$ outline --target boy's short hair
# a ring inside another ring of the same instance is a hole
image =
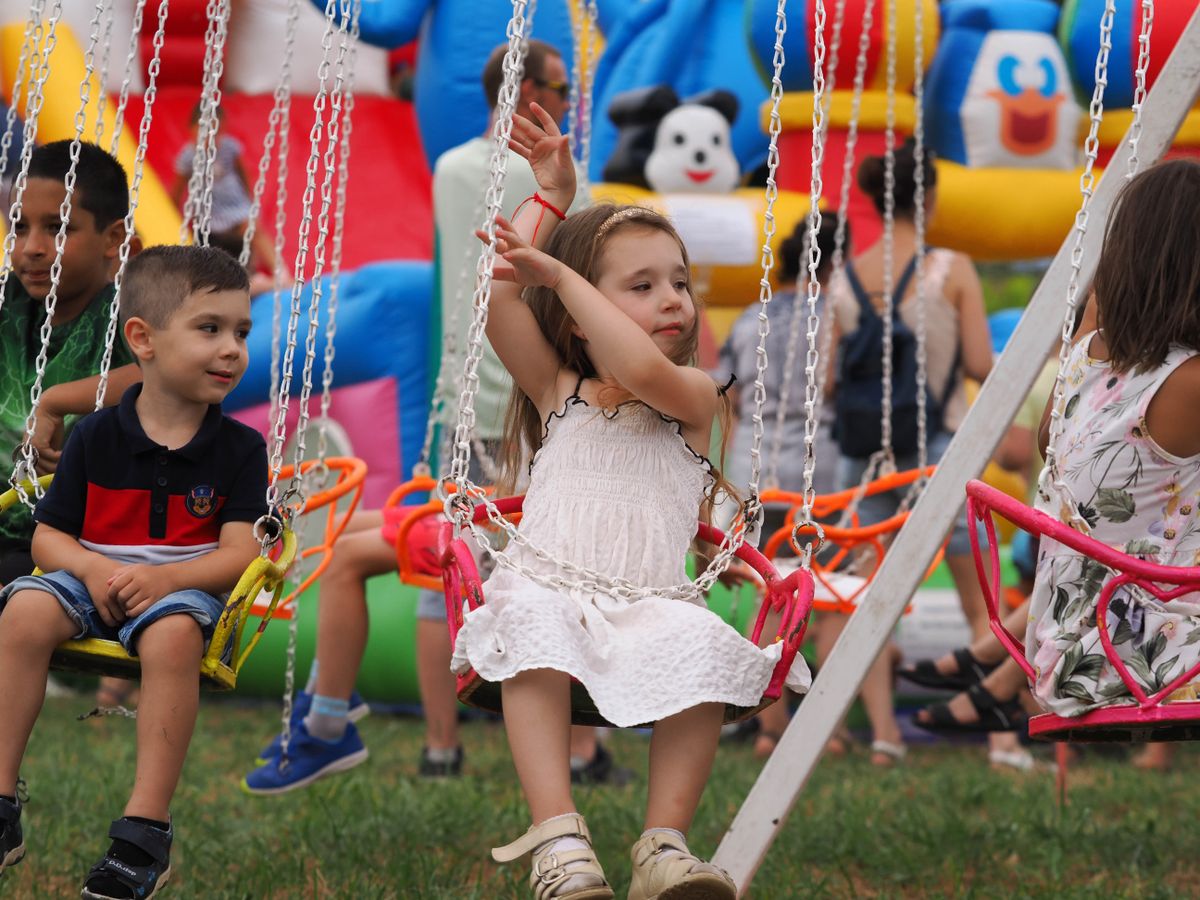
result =
[[[120,301],[120,326],[123,331],[126,322],[133,317],[141,318],[154,328],[163,328],[189,295],[200,290],[215,291],[237,290],[249,292],[249,278],[244,268],[227,252],[212,247],[173,245],[161,245],[146,249],[128,262],[123,280]]]
[[[102,230],[114,222],[125,218],[129,209],[129,195],[128,182],[124,168],[112,155],[94,143],[81,142],[79,159],[75,174],[76,180],[71,202],[89,212],[95,220],[97,229]],[[28,176],[32,178],[44,178],[64,183],[71,164],[70,148],[73,141],[60,140],[37,147],[32,151]]]

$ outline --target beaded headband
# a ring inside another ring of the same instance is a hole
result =
[[[645,207],[635,206],[629,206],[618,210],[601,223],[596,233],[596,239],[601,238],[615,226],[627,221],[637,219],[648,219],[652,217],[658,218],[659,214],[653,210]]]

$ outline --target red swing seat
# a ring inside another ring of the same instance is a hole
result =
[[[1117,588],[1132,584],[1165,603],[1185,594],[1200,591],[1200,567],[1170,567],[1132,557],[1074,529],[1044,513],[1027,507],[1004,493],[974,479],[967,484],[969,530],[978,576],[982,587],[993,632],[1033,683],[1036,671],[1026,658],[1023,643],[1004,627],[998,608],[1000,571],[994,512],[1034,536],[1055,540],[1118,573],[1106,581],[1097,599],[1097,625],[1105,656],[1133,696],[1135,703],[1116,704],[1072,718],[1046,713],[1030,718],[1029,735],[1044,740],[1087,742],[1128,742],[1200,740],[1200,701],[1168,701],[1171,694],[1200,676],[1200,662],[1149,696],[1114,649],[1108,628],[1108,607]],[[975,525],[981,520],[986,530],[989,547],[987,568]]]
[[[750,566],[767,586],[750,640],[757,644],[762,634],[767,615],[773,610],[782,614],[775,640],[783,643],[782,653],[760,703],[751,708],[726,706],[725,722],[734,722],[748,718],[780,698],[786,677],[804,639],[814,591],[812,576],[801,568],[782,578],[767,558],[745,543],[736,551],[736,557]],[[471,550],[462,536],[455,538],[453,522],[442,523],[439,540],[450,640],[453,647],[464,617],[463,602],[473,611],[484,603],[482,584]],[[472,706],[497,713],[502,711],[500,684],[485,681],[473,669],[457,676],[457,694],[460,701]],[[583,685],[573,680],[571,692],[572,724],[613,727],[600,713]],[[523,497],[517,496],[493,501],[499,512],[507,518],[520,515]],[[697,539],[718,547],[725,537],[721,530],[701,522],[697,530]],[[473,511],[476,524],[487,520],[487,508],[480,506]]]

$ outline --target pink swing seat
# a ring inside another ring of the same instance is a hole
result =
[[[993,512],[1034,536],[1046,536],[1113,570],[1117,574],[1107,580],[1097,599],[1097,626],[1106,657],[1133,696],[1134,702],[1115,704],[1074,718],[1042,713],[1029,719],[1030,736],[1048,741],[1113,742],[1200,740],[1200,701],[1168,701],[1171,694],[1200,676],[1200,663],[1192,667],[1149,696],[1114,649],[1108,627],[1108,607],[1115,591],[1125,585],[1135,585],[1165,603],[1190,592],[1200,592],[1200,567],[1170,567],[1132,557],[1079,532],[1043,512],[1034,510],[980,481],[971,480],[966,487],[968,512],[971,523],[968,532],[993,632],[1033,683],[1036,672],[1025,656],[1023,643],[1004,627],[998,607],[1000,570]],[[982,521],[988,540],[987,567],[975,525]]]
[[[775,639],[783,644],[781,655],[760,703],[750,708],[726,706],[725,722],[735,722],[750,717],[780,698],[786,677],[803,641],[813,600],[814,586],[811,574],[800,568],[784,578],[757,549],[743,543],[735,555],[752,568],[764,582],[765,590],[751,639],[757,645],[763,632],[768,613],[774,611],[782,615]],[[484,603],[482,584],[472,553],[463,537],[454,538],[454,525],[447,520],[441,525],[438,544],[446,602],[450,641],[453,647],[464,618],[463,601],[472,611]],[[500,684],[484,681],[473,669],[457,676],[457,694],[460,702],[498,714],[502,710]],[[583,685],[573,680],[571,689],[572,721],[576,725],[612,726],[600,713]],[[699,540],[717,547],[724,538],[723,531],[701,522],[696,533]],[[501,514],[509,517],[520,513],[524,497],[518,496],[494,501]],[[474,522],[486,522],[488,510],[481,506],[474,510]]]

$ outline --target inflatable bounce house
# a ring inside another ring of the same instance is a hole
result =
[[[440,153],[486,131],[488,114],[479,79],[485,59],[504,38],[511,7],[500,0],[390,0],[363,3],[357,65],[331,414],[341,452],[352,453],[369,464],[363,505],[379,507],[393,487],[410,477],[421,449],[440,340],[432,259],[431,170]],[[926,140],[938,155],[939,183],[929,242],[965,251],[981,261],[1049,257],[1068,233],[1078,204],[1081,151],[1102,0],[898,0],[872,4],[856,156],[882,152],[889,114],[899,141],[913,132],[920,107]],[[592,123],[591,155],[586,165],[594,197],[653,204],[675,219],[692,255],[697,285],[709,301],[709,353],[742,308],[758,296],[767,140],[765,128],[776,10],[775,0],[596,0],[599,36],[586,54],[576,50],[580,0],[538,0],[532,34],[560,48],[571,72],[579,55],[594,84],[575,112]],[[143,245],[176,241],[181,221],[169,190],[202,83],[208,4],[203,0],[171,0],[136,223]],[[288,0],[240,0],[232,5],[221,83],[222,129],[242,143],[247,172],[256,170],[283,61]],[[785,236],[808,210],[812,139],[812,1],[789,3],[776,232]],[[372,639],[360,686],[368,697],[401,701],[416,699],[411,649],[413,589],[388,576],[371,582]],[[286,260],[295,255],[321,40],[324,2],[302,5],[295,44],[284,207]],[[128,51],[130,93],[117,155],[132,169],[159,1],[150,0],[136,34],[129,4],[117,4],[113,35],[135,35],[133,47],[116,38],[105,78],[104,142],[109,142]],[[36,139],[43,142],[72,136],[93,2],[67,1]],[[824,175],[825,206],[839,193],[851,116],[855,61],[868,0],[847,0],[829,113]],[[1137,0],[1118,0],[1100,162],[1110,155],[1130,121],[1139,19]],[[255,299],[251,369],[228,404],[241,419],[268,430],[272,296]],[[24,115],[24,97],[11,97],[28,4],[0,0],[0,74],[4,99]],[[277,690],[287,629],[274,628],[240,682],[243,691]],[[1179,0],[1156,9],[1151,84],[1197,2]],[[853,187],[847,212],[859,247],[875,240],[879,222],[869,202]],[[317,587],[300,602],[302,667],[311,653]],[[389,89],[389,60],[412,68],[412,100],[399,100]],[[1200,151],[1200,113],[1192,113],[1172,152]],[[915,99],[917,3],[923,15],[924,97]],[[896,28],[895,88],[887,92],[887,33]],[[269,191],[259,221],[275,222],[277,197]],[[824,41],[833,42],[834,15],[828,15]],[[271,161],[267,184],[275,184],[279,165]]]

